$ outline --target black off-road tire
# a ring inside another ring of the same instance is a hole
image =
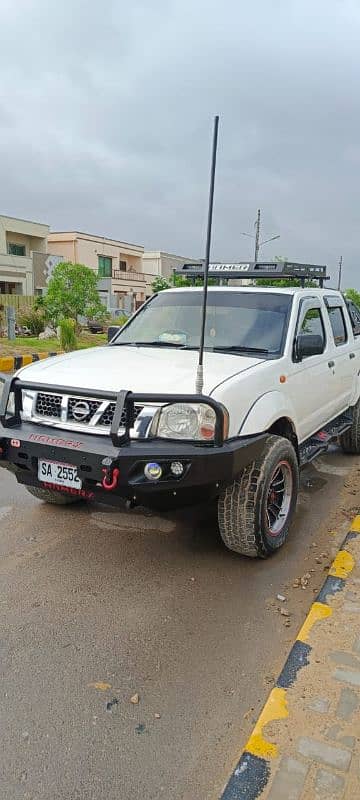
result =
[[[351,427],[343,434],[339,438],[340,446],[345,453],[352,454],[360,454],[360,401],[359,399],[353,408],[353,418]]]
[[[83,498],[76,496],[51,490],[33,486],[26,486],[27,491],[36,498],[41,500],[49,504],[60,505],[68,505],[78,503],[84,500]]]
[[[269,435],[260,457],[245,468],[236,480],[224,490],[218,501],[218,518],[220,534],[225,545],[231,550],[246,556],[265,558],[282,546],[286,539],[296,506],[299,482],[299,467],[295,450],[290,441],[280,436]],[[269,533],[270,529],[267,523],[268,518],[266,512],[270,486],[277,468],[281,464],[285,464],[289,479],[291,474],[291,490],[288,510],[279,532],[275,535]]]

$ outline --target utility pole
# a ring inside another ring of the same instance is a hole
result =
[[[255,228],[256,232],[255,237],[255,249],[254,258],[255,264],[258,260],[259,249],[260,243],[259,245],[260,235],[260,222],[261,212],[259,208],[257,214],[257,219],[255,223]]]
[[[254,225],[255,231],[255,235],[244,232],[240,232],[239,234],[255,240],[254,261],[256,262],[258,261],[259,253],[260,248],[265,244],[280,238],[280,235],[276,235],[272,236],[266,240],[260,241],[260,229],[261,211],[262,210],[258,209],[257,218]]]
[[[341,288],[342,269],[343,258],[341,255],[339,261],[338,281],[338,290],[342,289]]]

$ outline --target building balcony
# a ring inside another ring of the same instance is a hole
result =
[[[132,271],[125,271],[114,269],[112,273],[112,277],[113,281],[118,281],[124,283],[131,284],[135,284],[142,283],[146,285],[154,281],[156,275],[147,273]]]

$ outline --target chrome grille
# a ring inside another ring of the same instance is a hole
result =
[[[62,396],[53,394],[38,393],[37,397],[36,406],[36,413],[41,416],[55,418],[61,418],[61,408]]]
[[[115,411],[115,403],[110,403],[107,408],[103,413],[99,421],[99,425],[103,426],[110,427],[112,423]],[[134,415],[135,421],[142,410],[143,410],[143,406],[134,406]],[[126,413],[125,408],[122,413],[121,420],[121,426],[125,425],[126,417]]]
[[[32,407],[31,419],[43,419],[48,421],[48,424],[59,425],[63,428],[78,430],[85,429],[89,432],[96,433],[108,434],[114,417],[116,403],[104,400],[97,400],[93,398],[38,392]],[[136,421],[144,406],[134,406],[134,417]],[[124,408],[121,418],[120,427],[125,426],[126,412]]]

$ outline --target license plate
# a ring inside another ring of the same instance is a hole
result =
[[[60,462],[44,460],[39,460],[38,465],[38,477],[39,481],[81,490],[82,482],[78,476],[76,467],[70,464]]]

